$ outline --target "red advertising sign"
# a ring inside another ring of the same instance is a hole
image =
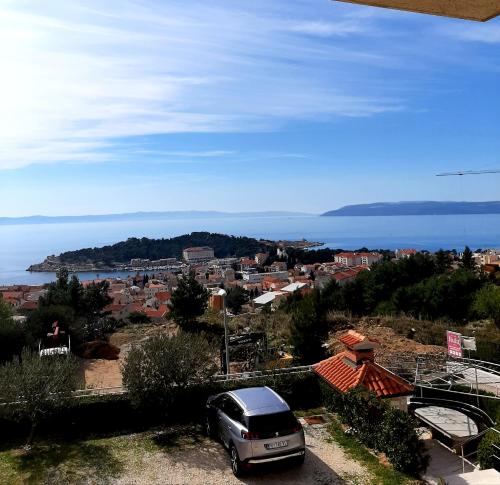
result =
[[[448,354],[452,357],[463,358],[463,352],[461,344],[461,334],[455,332],[447,331],[447,338]]]

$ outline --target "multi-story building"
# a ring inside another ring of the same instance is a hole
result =
[[[268,270],[273,272],[277,271],[286,271],[287,269],[287,263],[283,261],[274,261],[268,268],[270,269]]]
[[[269,253],[265,252],[267,253],[258,253],[255,255],[255,259],[256,263],[260,265],[264,265],[267,260],[269,256]]]
[[[342,252],[334,256],[334,261],[345,266],[352,266],[365,265],[370,266],[374,263],[380,261],[383,257],[380,253],[374,252],[365,253],[347,252]]]
[[[167,286],[163,284],[159,283],[149,283],[144,289],[145,296],[149,299],[154,297],[158,292],[164,292],[168,290]]]
[[[383,257],[380,253],[372,252],[368,253],[355,253],[356,255],[356,266],[359,265],[365,265],[370,266],[375,263],[379,262]]]
[[[244,271],[241,273],[244,281],[250,283],[258,283],[262,282],[265,277],[270,277],[281,280],[288,280],[289,275],[287,271],[276,272],[268,273],[264,273],[250,272]]]
[[[183,250],[183,257],[186,262],[197,262],[208,261],[214,258],[214,249],[207,246],[201,247],[193,247],[187,248]]]
[[[400,259],[409,258],[414,255],[417,254],[417,250],[412,248],[408,248],[404,249],[396,249],[395,252],[396,259]]]

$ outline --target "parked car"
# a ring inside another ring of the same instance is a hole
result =
[[[207,400],[206,409],[206,433],[211,437],[220,439],[224,445],[229,451],[232,470],[235,476],[240,476],[254,464],[288,460],[301,464],[305,457],[305,441],[303,429],[285,401],[278,394],[268,387],[254,387],[225,392],[211,397]]]

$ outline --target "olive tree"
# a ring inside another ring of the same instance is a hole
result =
[[[42,357],[26,348],[22,352],[20,357],[16,356],[12,361],[0,366],[0,402],[6,404],[6,408],[18,419],[26,419],[30,421],[31,428],[27,442],[27,448],[31,445],[38,425],[43,418],[60,408],[69,404],[72,391],[76,388],[77,381],[76,374],[77,363],[73,358],[66,356],[48,356]]]
[[[138,407],[160,406],[166,409],[172,404],[178,394],[191,386],[203,383],[206,379],[214,374],[216,370],[214,349],[207,339],[201,334],[190,334],[182,332],[172,337],[165,335],[153,336],[142,343],[133,347],[130,352],[123,368],[123,381],[133,404]]]
[[[0,296],[0,364],[11,359],[13,355],[19,354],[24,344],[25,340],[24,329],[20,324],[14,321],[8,304],[3,301]]]

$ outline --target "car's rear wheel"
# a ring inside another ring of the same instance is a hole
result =
[[[231,462],[231,466],[233,474],[237,477],[241,477],[243,474],[243,465],[239,458],[239,456],[236,447],[232,444],[231,444],[229,449]]]

